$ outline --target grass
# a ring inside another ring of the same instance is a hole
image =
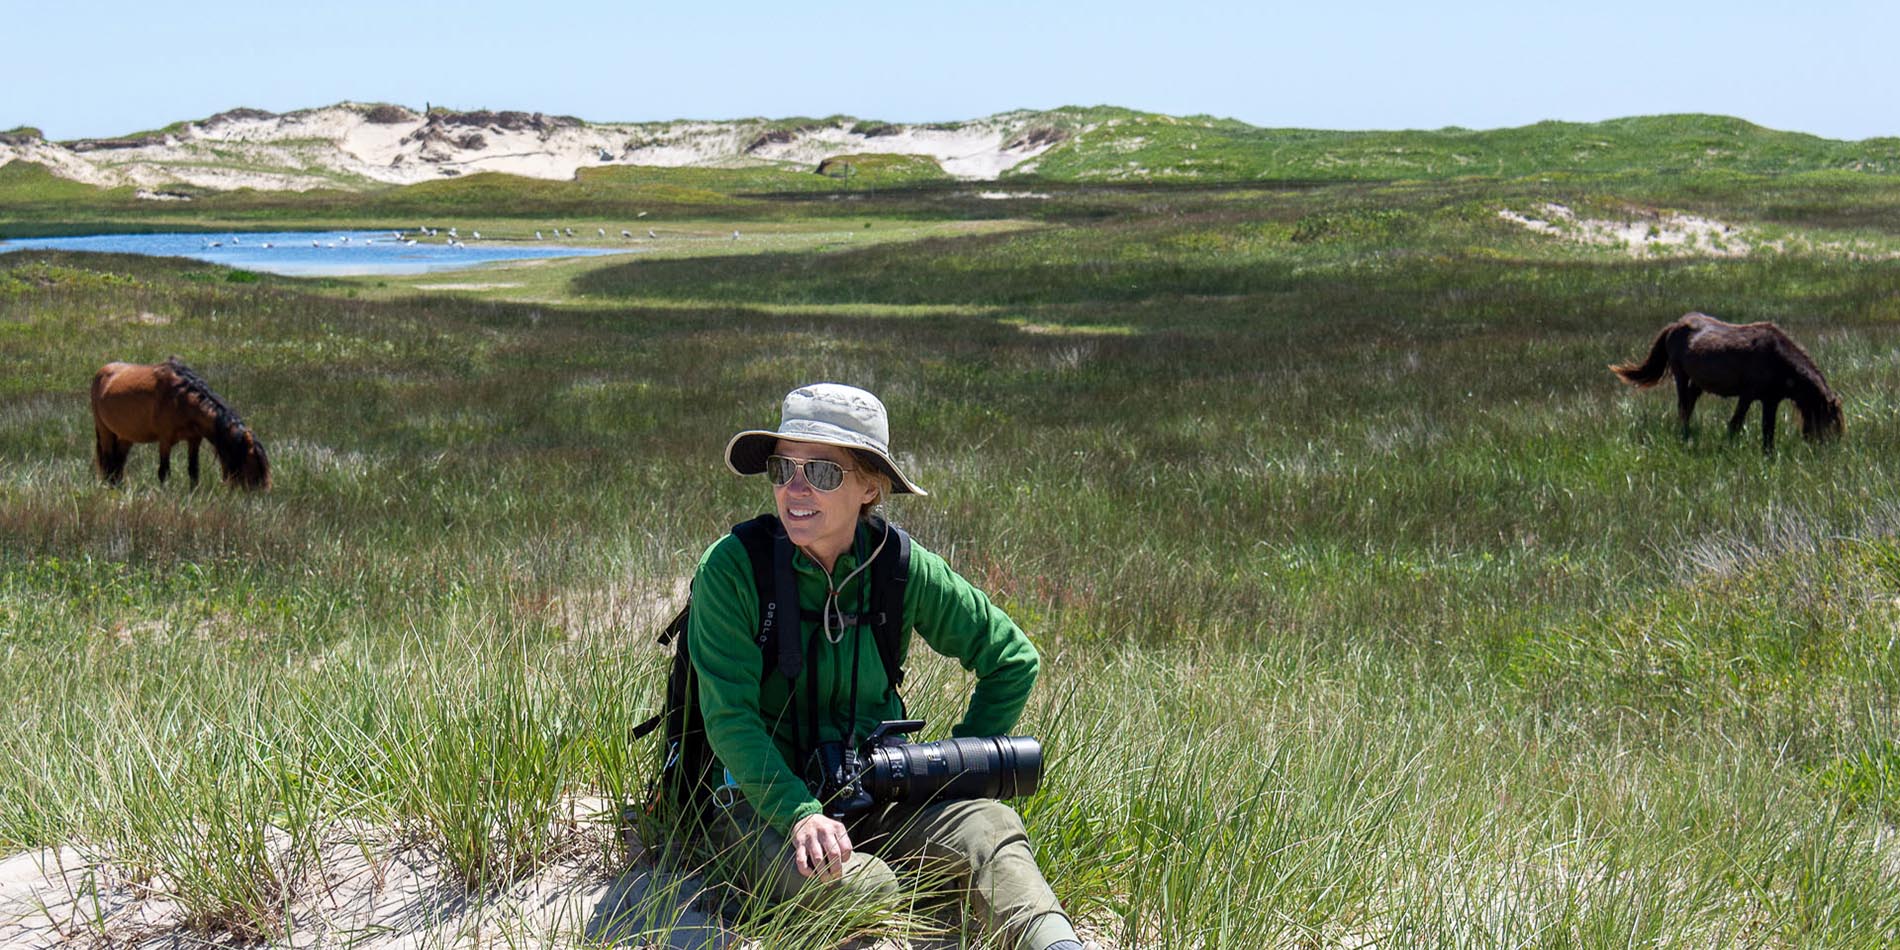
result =
[[[0,843],[10,850],[67,842],[182,902],[200,932],[280,934],[328,829],[356,821],[394,829],[439,856],[473,893],[521,879],[567,847],[562,805],[578,794],[636,800],[655,762],[626,733],[656,705],[664,657],[649,642],[698,551],[766,498],[717,464],[726,436],[766,420],[789,385],[821,377],[868,385],[892,407],[897,451],[933,496],[895,506],[894,515],[1013,614],[1043,649],[1046,670],[1020,727],[1049,746],[1052,772],[1022,809],[1043,867],[1064,904],[1119,946],[1877,946],[1900,938],[1893,844],[1900,541],[1891,490],[1900,446],[1900,272],[1823,247],[1731,258],[1640,258],[1533,235],[1496,219],[1498,206],[1686,207],[1740,224],[1893,237],[1886,178],[1720,172],[1668,180],[1624,175],[1275,188],[1057,188],[1018,225],[966,234],[917,225],[889,243],[830,248],[800,195],[744,198],[707,220],[759,212],[792,242],[751,252],[564,265],[515,303],[506,289],[440,295],[360,282],[198,279],[204,264],[40,254],[0,256],[0,599]],[[1847,438],[1832,446],[1724,439],[1719,400],[1681,442],[1668,397],[1625,390],[1606,371],[1688,309],[1780,323],[1808,347],[1846,403]],[[271,450],[277,487],[265,497],[152,485],[150,448],[135,449],[126,490],[104,491],[89,472],[83,385],[101,361],[181,354],[242,412]],[[870,925],[877,909],[813,919],[738,902],[728,909],[766,945],[819,945]],[[959,715],[969,681],[953,664],[923,661],[906,688],[912,706],[939,729]],[[854,203],[872,232],[960,206],[926,187]]]

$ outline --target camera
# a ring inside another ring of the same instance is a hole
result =
[[[925,743],[905,743],[901,737],[925,727],[924,720],[899,720],[882,722],[856,750],[837,742],[822,743],[809,760],[806,780],[816,796],[826,804],[826,816],[847,822],[882,804],[913,803],[920,805],[933,801],[984,798],[1004,799],[1030,795],[1038,788],[1044,768],[1040,742],[1030,737],[955,738]]]

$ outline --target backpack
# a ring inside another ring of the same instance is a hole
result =
[[[691,607],[690,592],[687,603],[657,637],[658,644],[675,648],[661,711],[632,730],[637,741],[664,725],[659,751],[660,765],[647,795],[649,813],[665,810],[696,825],[705,819],[723,770],[707,742],[687,636]],[[804,670],[795,574],[792,564],[793,546],[775,515],[765,514],[731,528],[747,549],[758,591],[761,625],[755,636],[763,657],[761,680],[775,673],[794,680]],[[907,532],[893,524],[888,526],[895,550],[882,553],[870,564],[871,628],[892,689],[900,688],[904,675],[901,665],[905,589],[908,583],[911,542]],[[874,514],[869,520],[873,532],[882,532],[888,523]]]

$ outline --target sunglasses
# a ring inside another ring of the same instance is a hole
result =
[[[766,459],[766,474],[774,486],[781,487],[790,483],[795,475],[802,470],[807,483],[816,490],[822,492],[835,491],[842,485],[844,474],[855,469],[847,469],[835,462],[821,459],[799,459],[773,454]]]

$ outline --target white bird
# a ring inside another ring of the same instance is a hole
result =
[[[598,235],[601,237],[605,237],[606,235],[604,228],[597,228]]]
[[[403,243],[406,246],[415,246],[417,242],[415,239],[405,239]]]
[[[399,240],[403,239],[403,235],[401,231],[392,231],[391,233],[393,238]]]
[[[732,234],[732,240],[740,240],[740,233],[738,230],[734,230]]]
[[[367,245],[374,245],[376,239],[370,238],[366,238],[364,243]]]
[[[338,246],[335,242],[331,242],[326,245],[326,247],[331,248],[335,248]]]
[[[657,239],[657,235],[652,229],[648,229],[647,234],[649,239]]]
[[[621,233],[622,237],[626,239],[631,239],[632,235],[630,231],[622,228]]]
[[[473,231],[472,234],[473,239],[477,240],[481,240],[481,235],[479,231]]]
[[[543,240],[543,236],[541,231],[537,230],[535,233],[535,238],[538,240]]]
[[[452,226],[448,232],[451,238],[458,237],[457,228]]]
[[[242,243],[237,236],[231,236],[230,243],[234,245],[238,245]]]
[[[648,213],[644,211],[640,211],[642,212],[637,213],[636,218],[644,218]]]
[[[571,227],[566,228],[566,233],[568,237],[574,237],[574,229]]]
[[[351,240],[348,236],[344,236],[341,240],[341,243],[347,245]]]
[[[312,240],[311,245],[313,248],[320,247],[320,242],[316,240]]]
[[[268,249],[273,247],[272,243],[268,242],[264,242],[261,246],[266,249]]]

